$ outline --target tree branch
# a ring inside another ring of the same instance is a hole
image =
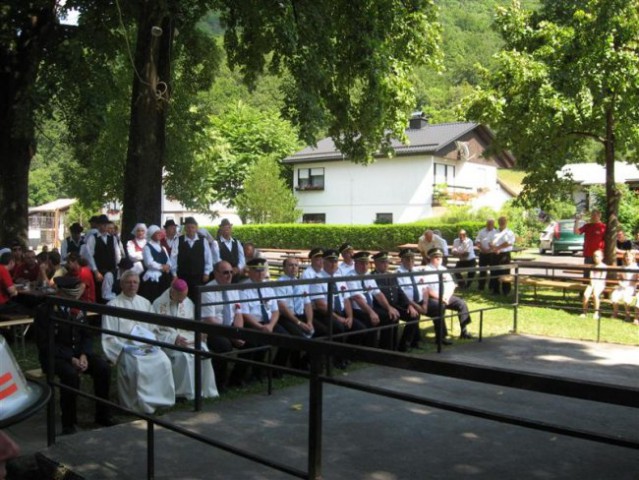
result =
[[[595,134],[589,132],[575,131],[570,131],[572,132],[567,132],[567,135],[585,136],[586,137],[592,138],[601,143],[604,144],[606,143],[606,139],[599,136]]]

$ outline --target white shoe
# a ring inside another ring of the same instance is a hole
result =
[[[593,315],[593,319],[598,320],[600,319],[600,314],[598,313],[594,313]]]
[[[579,318],[587,318],[587,315],[583,313],[579,315]]]

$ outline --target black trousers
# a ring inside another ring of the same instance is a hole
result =
[[[460,298],[453,295],[449,299],[448,304],[444,306],[444,310],[452,310],[457,312],[460,326],[462,332],[465,332],[467,325],[471,323],[471,320],[468,308],[466,302]]]
[[[403,329],[401,336],[398,341],[396,348],[400,351],[405,351],[410,347],[417,347],[419,344],[420,335],[419,334],[419,315],[415,317],[411,317],[407,308],[394,307],[400,312],[400,319],[406,322]]]
[[[90,375],[93,381],[95,395],[100,398],[107,400],[109,399],[110,382],[110,368],[105,359],[98,355],[87,355],[88,363],[88,368],[84,373]],[[80,377],[81,373],[71,364],[71,360],[56,358],[54,366],[54,372],[59,378],[61,383],[75,389],[80,389]],[[77,423],[77,394],[62,388],[60,394],[60,403],[63,427],[70,427]],[[95,421],[106,420],[109,416],[109,407],[101,403],[97,403],[95,409]]]
[[[479,267],[488,267],[493,265],[493,259],[494,253],[480,253],[478,257],[478,263]],[[479,271],[478,288],[480,290],[484,290],[487,279],[490,277],[491,273],[492,272],[486,271]]]
[[[466,280],[461,272],[457,272],[454,274],[457,281],[458,286],[461,288],[470,288],[471,283],[475,276],[475,271],[468,271]],[[469,268],[477,266],[477,261],[474,257],[472,260],[459,260],[456,265],[456,268]]]
[[[507,275],[510,273],[510,269],[505,266],[511,263],[511,256],[510,252],[506,252],[502,253],[493,254],[493,257],[491,267],[491,277],[489,285],[492,292],[496,294],[500,294],[500,284],[501,283],[501,293],[508,295],[511,289],[511,283],[508,282],[499,282],[499,277],[503,275]]]
[[[379,331],[379,347],[384,349],[391,350],[395,349],[394,343],[395,333],[398,328],[389,328]],[[363,324],[367,330],[374,328],[369,314],[359,309],[353,309],[353,316]],[[390,317],[387,311],[374,305],[373,309],[380,319],[379,326],[384,326],[391,325]],[[378,343],[377,339],[378,335],[378,331],[370,331],[364,334],[363,343],[365,346],[372,347],[376,347]]]

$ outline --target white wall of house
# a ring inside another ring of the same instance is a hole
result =
[[[496,168],[492,166],[428,156],[397,157],[390,159],[380,159],[371,165],[364,166],[345,161],[314,162],[294,164],[294,184],[298,186],[298,173],[300,169],[324,169],[324,190],[296,190],[295,194],[298,200],[298,207],[306,214],[325,214],[327,224],[370,224],[374,222],[378,214],[392,214],[393,223],[407,223],[432,216],[432,201],[433,183],[444,183],[443,178],[435,179],[435,164],[454,167],[454,181],[450,169],[438,168],[438,172],[449,172],[447,182],[449,186],[470,187],[474,193],[479,188],[496,189]]]

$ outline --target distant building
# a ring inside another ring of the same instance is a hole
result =
[[[78,200],[74,199],[57,199],[57,200],[38,206],[29,208],[28,235],[29,247],[35,249],[42,245],[46,245],[50,247],[60,247],[61,241],[64,239],[66,231],[66,216],[70,208]]]
[[[515,160],[509,152],[489,155],[485,152],[495,138],[487,127],[474,123],[451,123],[430,125],[422,116],[412,118],[406,133],[410,142],[407,146],[394,141],[395,158],[380,157],[368,167],[347,160],[336,148],[331,138],[322,139],[315,147],[309,147],[283,160],[294,168],[294,188],[299,207],[303,212],[301,221],[305,223],[356,224],[387,223],[406,223],[435,216],[443,210],[442,204],[461,204],[475,207],[488,206],[499,209],[512,193],[498,183],[496,172],[498,167],[511,168]]]

